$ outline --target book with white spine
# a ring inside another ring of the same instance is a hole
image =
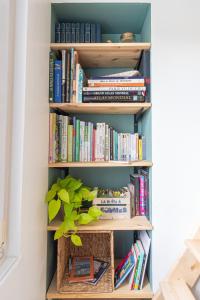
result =
[[[98,87],[83,87],[83,92],[87,92],[104,91],[118,91],[116,92],[125,91],[146,91],[146,87],[145,86],[143,87],[139,87],[135,86],[131,87],[118,87],[112,86],[114,87],[108,87],[100,86]]]

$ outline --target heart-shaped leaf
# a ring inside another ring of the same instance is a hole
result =
[[[83,197],[86,201],[87,199],[88,198],[90,193],[89,189],[88,189],[85,187],[84,187],[80,189],[80,193],[82,194],[82,199]]]
[[[58,192],[61,188],[59,184],[56,183],[52,185],[51,190],[52,191]]]
[[[54,199],[50,201],[48,206],[48,210],[49,220],[50,222],[55,218],[59,211],[61,206],[61,201],[59,199],[57,200]]]
[[[56,191],[51,189],[47,192],[45,199],[46,204],[47,203],[53,199],[54,199],[55,195],[56,195]]]
[[[97,190],[94,190],[90,192],[87,199],[89,201],[93,201],[97,196]]]
[[[71,216],[74,205],[72,203],[70,204],[65,203],[64,206],[64,208],[65,216],[69,218]]]
[[[74,234],[71,235],[71,240],[74,245],[77,246],[82,246],[82,242],[80,237],[78,235]]]
[[[67,203],[71,202],[69,200],[69,194],[65,189],[61,189],[58,193],[59,200],[60,198],[63,202]]]
[[[95,206],[93,206],[89,208],[88,214],[91,216],[95,218],[97,218],[103,215],[102,211],[98,208]]]
[[[56,240],[62,237],[63,235],[63,231],[59,229],[57,230],[56,231],[54,235],[54,240]]]
[[[82,184],[81,180],[73,179],[68,183],[67,188],[72,190],[75,191],[79,189],[82,185]]]
[[[85,225],[86,224],[91,223],[89,222],[93,221],[93,217],[90,215],[86,213],[81,213],[79,217],[79,221],[78,219],[79,224]]]
[[[74,210],[73,212],[72,210],[71,219],[75,221],[79,219],[79,216],[76,210]]]

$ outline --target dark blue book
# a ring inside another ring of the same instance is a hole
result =
[[[71,23],[71,42],[74,43],[76,42],[76,24],[75,23]]]
[[[60,32],[60,41],[61,43],[65,43],[65,23],[61,23]]]
[[[96,24],[96,41],[97,43],[101,43],[101,24],[97,23],[99,24]]]
[[[85,36],[85,25],[86,24],[82,23],[80,25],[80,43],[84,43],[85,39],[84,34]]]
[[[66,23],[65,26],[65,39],[66,43],[71,43],[71,23]]]
[[[76,43],[79,43],[80,41],[80,23],[76,23],[75,26],[76,41]]]
[[[91,38],[90,36],[91,43],[95,43],[96,41],[96,24],[91,24]]]
[[[60,43],[60,26],[61,28],[60,23],[56,23],[55,26],[55,43]]]
[[[90,43],[91,35],[91,31],[90,33],[91,29],[91,24],[90,23],[86,23],[85,26],[85,43]]]
[[[62,99],[62,68],[62,61],[60,60],[55,60],[54,67],[54,102],[57,103],[61,103]]]

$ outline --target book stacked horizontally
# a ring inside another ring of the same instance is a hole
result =
[[[136,239],[131,249],[125,258],[120,261],[122,262],[120,262],[115,270],[115,288],[118,288],[127,278],[129,281],[129,288],[132,289],[137,290],[141,290],[143,287],[144,280],[146,269],[148,258],[149,251],[150,247],[150,243],[151,241],[146,231],[139,231],[137,235]]]
[[[97,123],[82,121],[75,117],[71,117],[55,113],[50,113],[49,126],[50,129],[49,134],[49,163],[60,162],[71,162],[114,161],[120,161],[127,162],[131,161],[144,160],[146,159],[145,150],[145,137],[137,133],[120,133],[112,127],[105,123]]]
[[[139,72],[134,70],[130,71],[102,76],[90,78],[87,82],[88,86],[83,88],[82,102],[86,103],[90,102],[97,103],[116,102],[120,103],[129,102],[144,102],[146,93],[145,81],[144,77],[139,76]]]

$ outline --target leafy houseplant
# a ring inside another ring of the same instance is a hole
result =
[[[81,208],[84,200],[91,202],[97,195],[97,190],[92,190],[88,187],[84,186],[81,180],[73,178],[73,177],[69,175],[63,179],[58,179],[57,182],[52,185],[50,189],[47,193],[45,200],[48,204],[48,214],[50,222],[56,217],[59,211],[63,211],[63,220],[60,226],[54,235],[54,240],[58,239],[63,236],[71,238],[72,243],[78,246],[82,246],[82,242],[80,238],[77,233],[78,229],[77,225],[84,225],[97,220],[103,214],[97,207],[91,206],[86,212],[82,212]]]

